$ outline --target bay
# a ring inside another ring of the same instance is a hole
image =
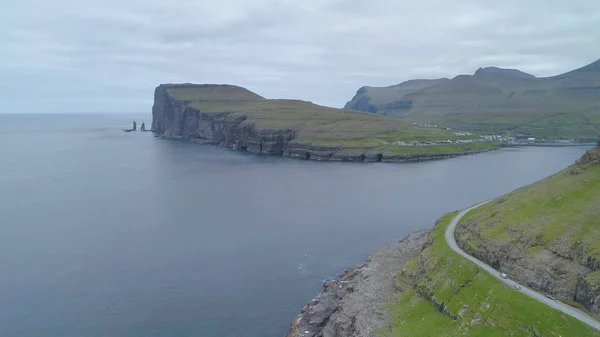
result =
[[[260,156],[212,146],[162,140],[143,132],[122,133],[133,121],[151,123],[150,115],[107,114],[0,115],[0,336],[283,336],[302,306],[319,293],[323,279],[333,278],[344,269],[363,262],[375,248],[395,241],[415,230],[431,227],[442,214],[500,195],[565,168],[584,153],[586,147],[541,147],[507,148],[487,153],[441,161],[404,164],[326,163]]]

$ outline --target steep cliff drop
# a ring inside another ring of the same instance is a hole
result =
[[[200,91],[213,91],[218,90],[231,91],[231,98],[219,99],[219,103],[242,103],[250,101],[259,101],[265,99],[259,96],[255,97],[247,90],[239,87],[219,85],[163,84],[156,88],[153,110],[153,120],[151,130],[165,138],[200,141],[204,143],[217,144],[226,147],[245,150],[249,152],[276,155],[283,155],[286,151],[288,155],[292,156],[289,144],[295,137],[295,130],[290,128],[260,128],[255,124],[247,121],[247,117],[233,112],[203,112],[187,105],[193,98],[181,100],[171,96],[167,90],[172,89],[200,89]],[[245,91],[250,93],[246,96],[237,94]]]
[[[536,290],[553,294],[558,298],[590,311],[595,317],[600,318],[600,233],[598,229],[600,224],[599,212],[600,196],[600,147],[598,146],[589,151],[570,167],[542,180],[501,197],[474,212],[457,227],[456,234],[457,242],[461,248],[471,255],[508,274],[511,278]]]
[[[423,154],[415,153],[415,148],[401,148],[394,139],[382,142],[380,137],[386,137],[391,132],[419,135],[422,131],[403,121],[387,119],[383,117],[354,111],[329,108],[307,102],[294,100],[268,100],[244,88],[230,85],[184,84],[162,84],[156,88],[154,96],[152,131],[162,138],[196,141],[255,153],[324,161],[395,162],[409,162],[442,159],[486,151],[498,148],[494,144],[486,148],[471,149],[457,146],[454,150],[423,147]],[[428,134],[439,134],[440,139],[449,139],[444,130],[426,130]]]

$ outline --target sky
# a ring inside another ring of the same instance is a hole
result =
[[[221,0],[217,1],[195,0],[161,1],[155,0],[0,0],[0,113],[99,112],[151,112],[153,91],[158,84],[179,82],[233,84],[242,86],[268,98],[293,98],[341,108],[361,86],[385,86],[416,78],[454,77],[459,74],[472,74],[478,67],[491,66],[516,68],[538,76],[549,76],[583,66],[600,58],[600,4],[595,0],[417,0]]]

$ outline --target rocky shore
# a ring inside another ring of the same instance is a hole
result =
[[[373,153],[364,148],[332,147],[303,143],[298,140],[296,128],[263,128],[249,120],[246,116],[231,112],[206,113],[189,106],[187,101],[177,100],[168,94],[167,89],[191,85],[162,84],[156,88],[154,96],[152,131],[162,138],[189,141],[196,141],[254,153],[321,161],[374,162],[413,162],[444,159],[463,155],[474,154],[487,151],[470,151],[459,153],[408,155],[398,155],[383,153]]]
[[[394,280],[409,260],[420,252],[427,239],[427,230],[412,233],[396,243],[377,250],[364,264],[344,271],[337,279],[325,283],[321,294],[306,305],[292,322],[290,331],[285,337],[375,337],[379,331],[387,328],[389,321],[385,306],[395,292]]]

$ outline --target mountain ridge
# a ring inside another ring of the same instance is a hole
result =
[[[507,132],[531,134],[540,138],[579,138],[592,139],[600,132],[600,59],[587,65],[555,76],[545,77],[537,77],[516,69],[493,67],[478,68],[472,75],[461,74],[450,79],[416,80],[423,85],[416,87],[410,87],[411,80],[387,87],[361,87],[344,108],[374,113],[390,117],[404,118],[414,122],[433,124],[468,131],[477,131],[489,133],[502,133]]]

